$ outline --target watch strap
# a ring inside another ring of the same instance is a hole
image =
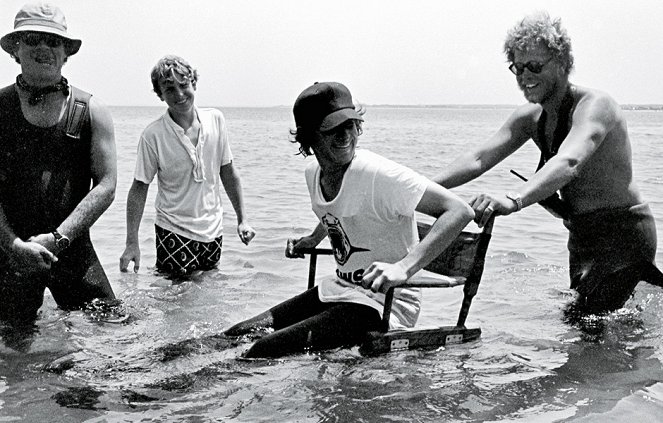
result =
[[[506,194],[506,197],[511,200],[515,202],[517,206],[517,211],[518,211],[522,210],[523,206],[521,195],[517,193],[516,193],[511,192]]]
[[[56,247],[63,250],[67,248],[69,246],[70,242],[69,238],[61,234],[56,230],[55,229],[52,233],[54,237]]]

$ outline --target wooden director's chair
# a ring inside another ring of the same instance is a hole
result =
[[[430,348],[473,341],[481,336],[481,328],[466,329],[465,324],[471,303],[478,289],[483,272],[486,254],[491,236],[494,221],[492,217],[480,232],[461,232],[448,248],[428,265],[425,270],[447,276],[446,280],[429,280],[405,284],[401,287],[434,288],[445,288],[464,285],[462,305],[456,326],[445,326],[430,328],[413,328],[388,330],[394,292],[394,287],[387,292],[383,313],[382,327],[380,331],[369,332],[366,339],[360,347],[360,352],[365,355],[373,355],[393,351],[420,348]],[[317,261],[317,255],[333,255],[332,249],[312,248],[296,251],[310,256],[308,284],[309,289],[314,286]],[[430,231],[430,225],[423,223],[417,223],[420,240]]]

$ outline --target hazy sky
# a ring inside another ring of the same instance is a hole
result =
[[[366,104],[518,104],[524,101],[505,62],[502,46],[507,30],[525,15],[541,9],[561,18],[572,39],[576,66],[571,81],[607,91],[620,103],[663,104],[663,0],[476,0],[399,1],[231,0],[60,0],[56,2],[66,14],[70,33],[84,41],[80,53],[70,58],[62,73],[73,83],[112,105],[160,105],[160,101],[151,91],[149,72],[158,59],[165,54],[178,54],[190,61],[200,74],[197,103],[202,106],[258,106],[291,105],[300,91],[315,81],[336,80],[346,84],[359,102]],[[13,17],[26,0],[0,0],[0,32],[4,35],[13,29]],[[1,85],[11,84],[21,69],[5,52],[0,67]]]

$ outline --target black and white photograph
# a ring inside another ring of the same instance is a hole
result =
[[[449,0],[279,0],[1,0],[0,11],[0,422],[529,422],[663,422],[663,247],[663,132],[663,2],[655,0]]]

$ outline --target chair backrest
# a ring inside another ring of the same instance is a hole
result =
[[[456,326],[464,327],[471,303],[478,290],[484,269],[485,259],[492,232],[495,217],[491,217],[480,232],[461,232],[449,247],[424,268],[429,271],[448,276],[457,276],[466,278],[464,285],[464,296]],[[383,317],[383,330],[387,331],[389,327],[389,319],[393,299],[394,287],[387,292]],[[424,238],[429,232],[431,225],[420,223],[417,224],[420,239]]]
[[[492,217],[484,227],[481,232],[461,232],[445,251],[444,251],[424,268],[432,272],[449,276],[459,276],[467,278],[469,280],[476,278],[480,280],[483,270],[487,250],[491,237],[494,220]],[[427,224],[419,222],[418,227],[419,238],[422,239],[428,234],[431,226]]]

